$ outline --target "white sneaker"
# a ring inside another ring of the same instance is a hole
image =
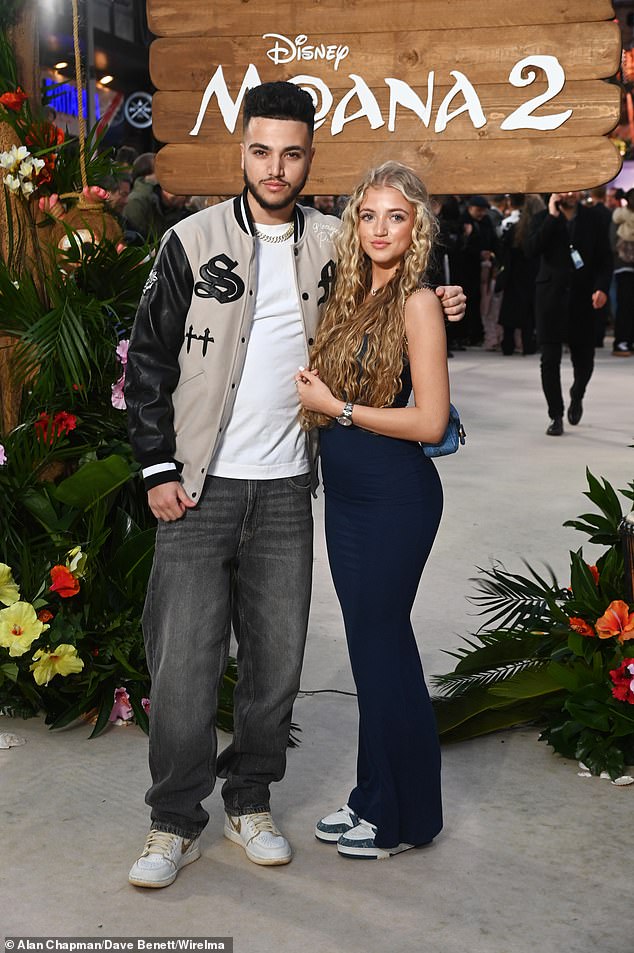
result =
[[[180,868],[192,863],[200,857],[199,838],[187,839],[175,834],[152,829],[147,838],[143,852],[129,872],[129,883],[141,887],[158,888],[165,887],[174,881]]]
[[[236,816],[225,814],[224,836],[243,847],[249,859],[256,864],[265,865],[281,865],[289,863],[293,857],[289,841],[283,836],[274,823],[270,812],[262,812]]]
[[[314,831],[315,837],[321,841],[329,843],[337,843],[341,836],[356,826],[359,822],[359,818],[347,804],[337,811],[322,818],[316,825]]]
[[[345,856],[373,859],[387,859],[395,854],[411,849],[416,845],[400,844],[390,849],[384,849],[376,846],[374,840],[377,830],[376,826],[367,821],[360,819],[358,824],[340,837],[337,843],[337,849],[339,853]]]

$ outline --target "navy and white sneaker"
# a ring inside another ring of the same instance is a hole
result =
[[[337,843],[342,835],[354,828],[358,824],[360,819],[347,804],[337,811],[324,817],[316,824],[314,832],[316,838],[323,842],[332,843]]]
[[[372,859],[386,859],[398,853],[411,849],[416,845],[409,844],[400,844],[393,848],[387,849],[380,848],[375,845],[376,826],[360,818],[359,823],[350,830],[341,835],[337,843],[338,854],[349,857]]]

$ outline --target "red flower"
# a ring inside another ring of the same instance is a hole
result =
[[[53,422],[56,427],[58,436],[76,429],[77,423],[77,417],[65,411],[58,411],[53,418]]]
[[[577,632],[587,637],[594,637],[596,634],[592,626],[587,623],[586,621],[579,617],[571,617],[569,621],[570,627],[573,631]]]
[[[42,609],[37,613],[37,617],[39,621],[45,624],[54,618],[53,613],[46,609]]]
[[[40,440],[48,438],[48,442],[52,443],[54,438],[58,437],[75,429],[77,425],[77,417],[65,411],[59,411],[53,416],[52,420],[47,412],[42,411],[35,422],[35,430]]]
[[[65,141],[65,132],[50,122],[41,122],[30,127],[25,136],[25,144],[31,147],[36,147],[36,152],[42,150],[49,150]],[[47,152],[42,158],[44,165],[37,176],[36,183],[39,187],[52,181],[57,156],[57,152]]]
[[[595,585],[599,585],[599,571],[596,565],[588,565],[588,569],[589,569],[594,579]]]
[[[68,598],[77,594],[80,590],[80,585],[77,579],[66,566],[61,565],[57,565],[52,568],[50,572],[52,583],[50,587],[50,591],[57,592],[61,598]]]
[[[19,86],[15,92],[7,92],[0,96],[0,104],[8,110],[15,112],[20,112],[23,103],[28,98],[26,94]]]
[[[613,683],[612,694],[616,699],[634,705],[634,691],[631,689],[634,684],[634,658],[626,658],[617,669],[610,671],[610,676]]]
[[[599,638],[607,639],[617,635],[619,641],[623,642],[630,639],[634,639],[634,613],[630,613],[628,605],[622,600],[614,600],[610,604],[601,618],[596,621],[596,630]]]

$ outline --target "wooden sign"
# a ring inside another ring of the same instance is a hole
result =
[[[157,174],[165,189],[180,194],[235,194],[243,188],[238,146],[242,132],[241,106],[246,91],[262,82],[284,79],[309,90],[316,104],[315,157],[307,189],[315,193],[348,193],[370,166],[395,158],[415,168],[433,193],[547,192],[587,188],[612,180],[620,169],[621,157],[606,135],[617,125],[620,111],[620,87],[604,81],[618,70],[621,52],[620,32],[610,0],[375,0],[370,3],[352,0],[228,0],[147,0],[149,27],[158,36],[150,51],[150,73],[154,84],[153,121],[155,137],[166,144],[157,157]]]

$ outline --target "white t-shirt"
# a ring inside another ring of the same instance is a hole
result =
[[[306,438],[298,423],[299,404],[294,379],[298,367],[309,363],[293,263],[293,233],[287,240],[276,244],[256,239],[257,281],[255,309],[245,362],[232,413],[212,459],[208,473],[220,477],[246,479],[270,479],[295,476],[308,471],[310,466]],[[273,237],[284,235],[288,230],[288,224],[269,226],[257,224],[258,231]]]

